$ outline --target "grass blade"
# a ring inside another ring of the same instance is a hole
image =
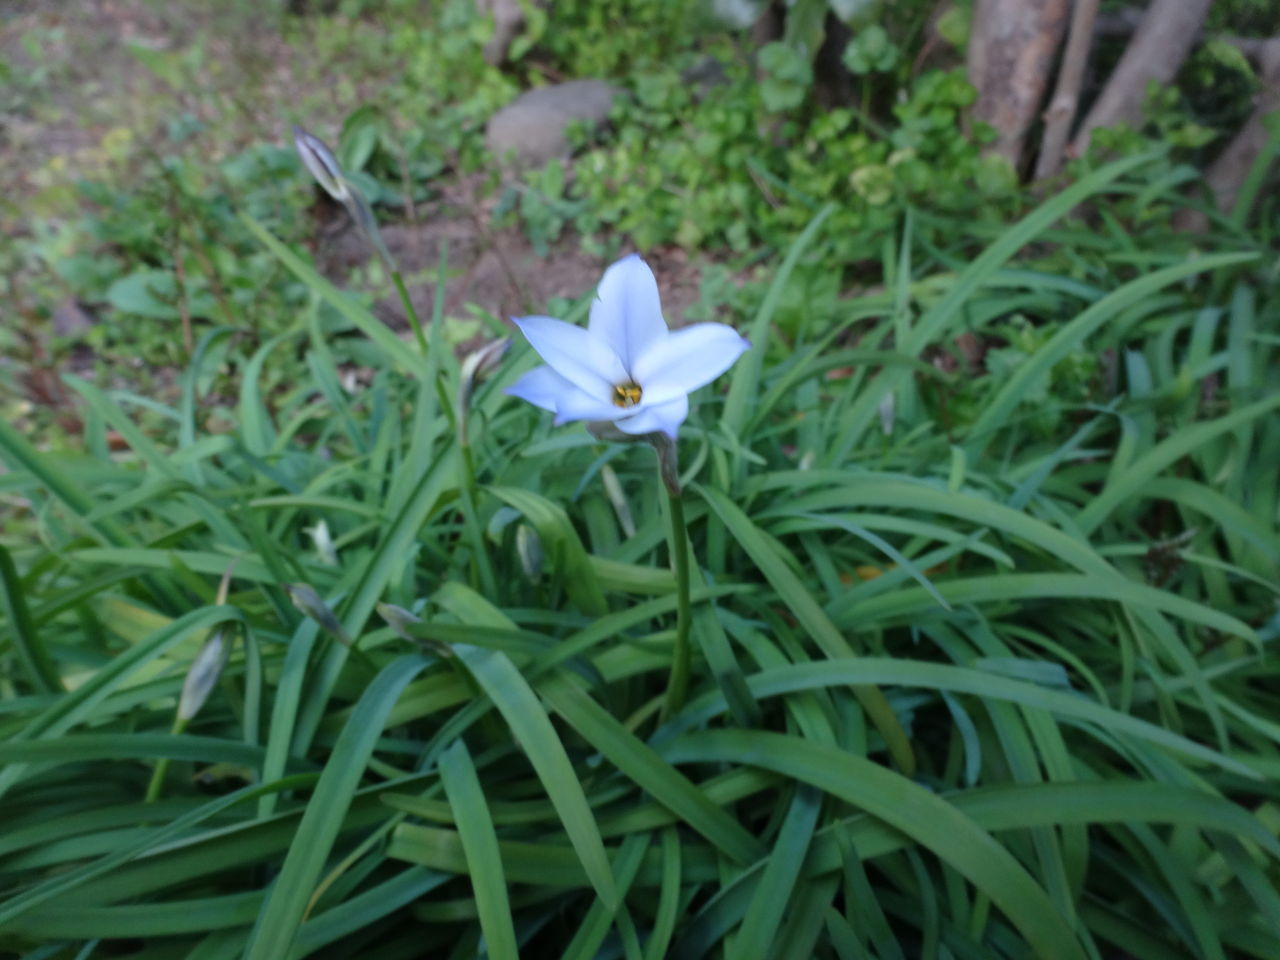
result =
[[[312,895],[390,711],[406,685],[430,662],[419,655],[399,658],[382,670],[367,688],[339,738],[312,795],[280,871],[258,915],[245,954],[245,960],[278,960],[289,955]]]
[[[853,656],[852,649],[796,575],[779,555],[778,550],[737,505],[719,491],[696,485],[692,488],[704,499],[736,539],[808,633],[828,657],[835,658]],[[907,735],[882,692],[873,686],[859,683],[852,688],[859,701],[885,740],[895,763],[906,772],[914,771],[915,761]]]
[[[32,619],[22,585],[8,549],[0,544],[0,608],[7,618],[20,664],[34,690],[40,693],[53,693],[63,691],[62,681]]]
[[[753,895],[743,923],[727,955],[730,960],[765,960],[776,938],[785,910],[791,902],[822,804],[822,795],[816,790],[802,784],[796,791],[789,811],[781,827],[764,871]]]
[[[807,783],[861,808],[901,832],[956,869],[997,904],[1039,956],[1053,960],[1084,960],[1085,955],[1075,936],[1043,890],[1003,845],[948,803],[899,774],[835,747],[811,742],[798,737],[762,731],[723,731],[695,733],[681,738],[666,753],[673,762],[728,762],[763,767]]]
[[[439,764],[441,780],[452,809],[465,854],[487,955],[495,960],[517,960],[518,949],[496,833],[475,768],[464,741],[458,740],[442,754]]]
[[[617,907],[617,893],[599,830],[572,765],[548,717],[528,683],[506,654],[460,644],[456,650],[477,682],[500,712],[529,759],[555,809],[588,877],[602,900],[613,909]]]

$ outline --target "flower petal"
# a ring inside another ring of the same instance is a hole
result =
[[[751,344],[728,325],[716,323],[700,323],[675,331],[661,341],[651,344],[638,359],[632,371],[636,381],[642,388],[646,403],[664,404],[679,395],[685,395],[715,379],[728,369]]]
[[[626,433],[636,435],[658,432],[663,432],[675,440],[679,425],[687,418],[689,407],[687,395],[682,394],[673,399],[664,403],[645,407],[636,415],[616,422],[616,426]]]
[[[577,389],[561,397],[556,410],[555,424],[559,425],[576,420],[615,420],[631,412],[627,409],[618,407],[610,403],[602,402]]]
[[[533,316],[513,320],[542,359],[557,373],[570,381],[582,391],[608,404],[611,399],[614,385],[626,381],[627,375],[619,358],[606,342],[594,336],[585,329],[553,318]]]
[[[625,415],[630,411],[599,400],[578,388],[573,382],[562,376],[549,366],[539,366],[527,372],[515,383],[504,391],[509,395],[514,396],[556,414],[556,425],[580,419],[612,420]]]
[[[669,332],[661,310],[658,287],[651,269],[638,255],[633,254],[616,262],[606,270],[597,288],[597,297],[591,304],[588,328],[593,336],[609,344],[629,374],[633,374],[635,362],[649,345],[662,339]]]
[[[558,397],[578,389],[572,382],[561,376],[548,366],[543,365],[533,368],[524,374],[513,384],[504,390],[505,394],[522,399],[545,410],[556,412]]]

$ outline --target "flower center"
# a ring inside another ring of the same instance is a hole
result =
[[[613,404],[618,407],[627,408],[634,406],[640,402],[642,395],[642,388],[637,384],[630,382],[613,386]]]

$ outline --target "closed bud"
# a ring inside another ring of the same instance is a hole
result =
[[[321,519],[315,526],[306,530],[312,537],[320,562],[328,566],[338,566],[338,559],[335,546],[325,519]]]
[[[347,178],[333,153],[321,140],[296,125],[293,128],[295,146],[305,166],[316,182],[335,200],[343,204],[384,263],[394,274],[397,270],[395,263],[382,237],[369,202],[357,188]]]
[[[332,610],[320,597],[313,587],[304,583],[290,583],[283,586],[294,605],[298,610],[318,623],[322,628],[348,647],[352,646],[352,640]]]
[[[609,464],[604,464],[601,469],[601,477],[606,496],[612,505],[620,526],[627,537],[634,537],[636,533],[636,528],[628,503],[617,474]]]
[[[887,436],[892,435],[895,423],[896,407],[896,400],[893,392],[888,392],[882,399],[878,407],[880,421],[883,434]]]
[[[516,529],[516,547],[518,556],[522,569],[530,581],[536,584],[541,578],[544,566],[544,552],[541,540],[536,531],[529,525],[522,523]]]
[[[468,418],[470,402],[476,385],[496,369],[512,344],[510,337],[491,342],[468,354],[461,364],[459,385],[455,411],[459,434],[459,442],[464,446],[469,443],[468,428]]]
[[[395,633],[405,640],[428,649],[442,658],[450,658],[456,655],[450,646],[436,639],[419,636],[412,632],[412,626],[423,622],[421,618],[401,607],[390,603],[381,602],[376,605],[376,611]]]
[[[224,630],[218,629],[202,646],[186,675],[178,707],[178,717],[185,722],[194,718],[205,704],[225,665],[228,651],[224,638]]]
[[[295,146],[305,166],[318,185],[335,200],[348,206],[352,197],[344,174],[334,155],[322,141],[295,124],[293,128]]]

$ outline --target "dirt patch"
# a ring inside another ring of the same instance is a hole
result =
[[[35,218],[77,216],[68,186],[80,176],[126,190],[161,156],[196,153],[203,163],[236,154],[252,143],[287,141],[288,119],[305,117],[318,134],[333,141],[336,127],[354,103],[378,103],[379,89],[399,65],[370,59],[384,23],[285,16],[277,5],[262,10],[250,0],[222,0],[214,5],[182,0],[0,0],[0,60],[7,68],[0,89],[0,242],[21,241]],[[469,320],[479,311],[500,318],[548,312],[556,299],[577,299],[595,288],[608,261],[583,250],[572,230],[541,255],[518,228],[492,226],[497,191],[483,189],[486,173],[442,181],[438,198],[384,228],[384,238],[406,279],[418,316],[431,317],[441,251],[448,247],[444,316]],[[69,435],[78,432],[75,400],[61,380],[66,372],[170,402],[176,396],[177,368],[149,366],[137,357],[109,356],[109,375],[82,335],[98,320],[92,304],[81,303],[42,273],[38,285],[10,275],[10,289],[39,291],[36,299],[17,297],[19,350],[0,353],[0,399],[40,425],[58,421]],[[371,252],[341,207],[318,206],[311,246],[322,271],[339,286],[350,286]],[[657,276],[668,323],[682,325],[689,307],[699,301],[701,267],[676,248],[645,253]],[[404,308],[388,283],[378,290],[375,310],[379,318],[408,337]],[[15,271],[42,270],[15,247],[0,252]],[[178,121],[199,132],[175,139],[173,124]]]
[[[470,208],[457,200],[468,192],[466,183],[450,186],[447,198],[419,212],[416,221],[383,226],[382,237],[406,280],[414,310],[422,318],[431,317],[441,253],[447,250],[448,274],[442,312],[448,317],[465,317],[478,310],[502,319],[547,311],[549,303],[557,298],[576,299],[595,287],[609,261],[584,251],[576,235],[566,234],[542,256],[517,227],[493,228],[489,201],[468,201]],[[678,248],[646,252],[646,259],[657,275],[665,316],[672,326],[682,325],[687,309],[700,299],[700,269]],[[371,258],[368,243],[342,212],[336,210],[319,232],[316,255],[323,272],[340,285]],[[376,315],[397,329],[407,329],[408,322],[397,294],[388,290],[375,304]],[[629,248],[619,251],[619,256],[632,252]]]

